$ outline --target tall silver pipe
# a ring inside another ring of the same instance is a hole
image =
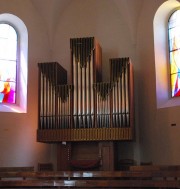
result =
[[[94,97],[93,84],[93,80],[94,82],[93,77],[93,51],[92,51],[90,63],[90,103],[91,103],[90,107],[91,119],[90,117],[91,123],[91,127],[94,127],[94,115],[93,117],[94,113]]]
[[[129,126],[129,84],[128,80],[129,76],[129,62],[127,62],[126,71],[126,78],[125,76],[126,83],[125,81],[126,89],[126,110],[127,122],[127,126]]]
[[[76,67],[77,69],[76,63],[77,65],[75,56],[73,53],[73,87],[74,85],[73,99],[74,104],[73,107],[73,114],[75,114],[76,116],[77,112],[76,109],[77,111],[77,87],[78,89],[77,84],[77,77],[76,79],[77,74],[77,70]]]
[[[41,87],[40,92],[40,129],[43,129],[43,125],[44,125],[43,121],[44,117],[44,112],[43,114],[44,110],[44,95],[43,90],[44,86],[43,88],[44,82],[43,83],[44,79],[44,76],[42,68],[42,64],[41,66],[40,75],[40,81],[41,79],[40,84]]]
[[[86,100],[87,98],[86,103],[86,107],[87,119],[87,123],[89,129],[90,126],[90,75],[89,74],[90,70],[89,72],[90,68],[90,63],[87,59],[86,70]]]

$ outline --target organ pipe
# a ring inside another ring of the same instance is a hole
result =
[[[96,105],[97,109],[97,128],[108,127],[110,127],[110,95],[112,88],[112,84],[110,83],[97,83],[93,85],[95,86],[94,87],[96,92],[97,98],[96,96],[97,101]]]
[[[102,67],[101,64],[101,47],[94,37],[90,37],[88,38],[74,38],[70,39],[71,60],[72,68],[72,84],[67,84],[67,72],[58,62],[52,62],[38,63],[39,73],[39,106],[38,132],[40,133],[44,131],[57,131],[53,134],[44,134],[45,139],[48,135],[51,139],[54,137],[61,141],[65,140],[69,141],[74,140],[82,140],[83,136],[89,140],[117,140],[123,138],[125,139],[132,138],[133,118],[133,84],[132,65],[129,57],[109,59],[110,65],[110,82],[103,82],[101,78]],[[129,130],[125,130],[126,127]]]
[[[57,113],[59,111],[57,103],[58,101],[57,97],[58,85],[63,84],[64,84],[68,81],[66,79],[67,75],[66,71],[56,62],[50,62],[52,63],[47,62],[49,63],[38,63],[39,71],[39,76],[40,80],[39,85],[39,99],[40,97],[39,104],[39,128],[42,129],[55,129],[58,127],[57,122],[59,119]],[[61,75],[57,74],[61,72]]]
[[[97,43],[93,37],[91,38],[78,38],[72,39],[70,40],[72,61],[73,68],[72,70],[74,91],[73,92],[73,105],[74,105],[73,109],[74,123],[74,127],[77,128],[82,128],[86,127],[91,128],[95,126],[94,121],[94,113],[95,115],[94,108],[94,94],[93,85],[96,81],[96,77],[94,75],[95,69],[95,65],[99,62],[94,57],[96,53],[96,50]]]
[[[114,59],[110,59],[111,69],[111,82],[113,82],[114,83],[113,88],[112,103],[113,109],[112,113],[113,117],[113,126],[116,127],[116,126],[121,127],[128,127],[130,122],[129,117],[130,112],[129,103],[129,76],[130,62],[129,58],[116,58]]]

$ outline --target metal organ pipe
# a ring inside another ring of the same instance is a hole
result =
[[[129,126],[130,125],[129,118],[130,111],[129,106],[129,94],[130,96],[129,91],[129,76],[128,78],[129,74],[129,66],[130,65],[126,64],[125,78],[125,82],[126,96],[126,112],[127,126]],[[128,59],[127,61],[129,61]]]
[[[94,43],[94,38],[78,38],[74,39],[71,39],[71,46],[73,61],[73,71],[72,76],[73,74],[74,93],[73,102],[74,100],[73,107],[74,105],[73,112],[73,116],[77,115],[76,124],[73,126],[77,126],[78,128],[85,127],[92,127],[94,110],[94,99],[93,86],[94,80],[93,71],[94,57],[93,59],[94,53],[93,55]]]
[[[106,128],[110,127],[110,94],[112,91],[112,87],[111,83],[96,83],[94,86],[97,97],[96,109],[97,111],[97,128],[101,128],[106,127]]]
[[[113,119],[113,125],[120,127],[129,127],[130,122],[129,121],[129,69],[130,63],[129,58],[116,58],[114,59],[110,59],[112,73],[111,74],[111,79],[114,84],[113,91],[113,104],[112,113],[114,118]]]
[[[94,102],[93,87],[93,57],[92,56],[94,55],[91,55],[90,68],[90,104],[91,102],[90,107],[90,111],[91,119],[90,117],[91,123],[91,127],[95,126],[93,124],[93,122],[94,118],[93,120],[94,115],[93,117],[94,111]]]
[[[39,80],[40,90],[39,99],[39,130],[63,130],[62,133],[63,137],[72,133],[66,130],[71,128],[74,136],[77,133],[75,140],[78,140],[80,136],[91,138],[92,136],[101,138],[108,136],[109,138],[103,138],[103,140],[117,139],[123,135],[124,137],[128,131],[129,133],[128,126],[130,129],[132,118],[130,114],[132,111],[131,82],[131,75],[130,58],[114,58],[110,59],[110,82],[102,82],[100,74],[101,74],[101,54],[100,47],[93,37],[81,38],[70,39],[71,57],[72,65],[72,85],[67,85],[67,80],[62,80],[67,77],[66,71],[56,62],[46,63],[39,63]],[[61,134],[57,137],[62,137]],[[110,130],[113,132],[109,134]],[[87,129],[87,134],[85,130],[85,129]],[[68,138],[67,141],[71,139]]]

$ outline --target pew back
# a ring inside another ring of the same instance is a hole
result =
[[[0,172],[17,172],[30,171],[34,171],[34,167],[32,166],[29,166],[25,167],[0,167]]]
[[[61,171],[53,172],[55,171],[41,172],[0,172],[0,188],[16,187],[21,187],[25,188],[26,187],[31,188],[42,187],[57,188],[55,187],[72,188],[119,188],[123,187],[130,188],[144,188],[148,187],[153,188],[180,188],[180,170],[156,170],[154,171],[85,171],[87,172],[79,171],[74,171],[76,172],[70,171]],[[16,180],[12,179],[16,178]]]
[[[129,169],[131,171],[153,171],[168,170],[175,170],[173,171],[177,170],[180,170],[180,165],[141,165],[137,166],[139,165],[133,165],[135,166],[130,166]]]

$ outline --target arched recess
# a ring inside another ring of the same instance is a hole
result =
[[[18,36],[18,50],[17,55],[18,53],[17,70],[17,91],[16,104],[0,104],[0,111],[3,112],[9,112],[26,113],[27,111],[27,91],[28,71],[28,32],[26,26],[22,20],[16,16],[8,13],[3,13],[5,14],[0,14],[0,23],[1,23],[5,22],[10,24],[16,29]]]
[[[168,20],[170,16],[175,9],[180,6],[179,2],[175,0],[169,0],[165,2],[164,2],[158,9],[154,17],[154,23],[153,21],[154,29],[154,44],[155,56],[156,86],[156,98],[157,108],[164,108],[169,107],[176,106],[180,105],[180,98],[171,98],[170,85],[170,81],[169,62],[168,41]]]

